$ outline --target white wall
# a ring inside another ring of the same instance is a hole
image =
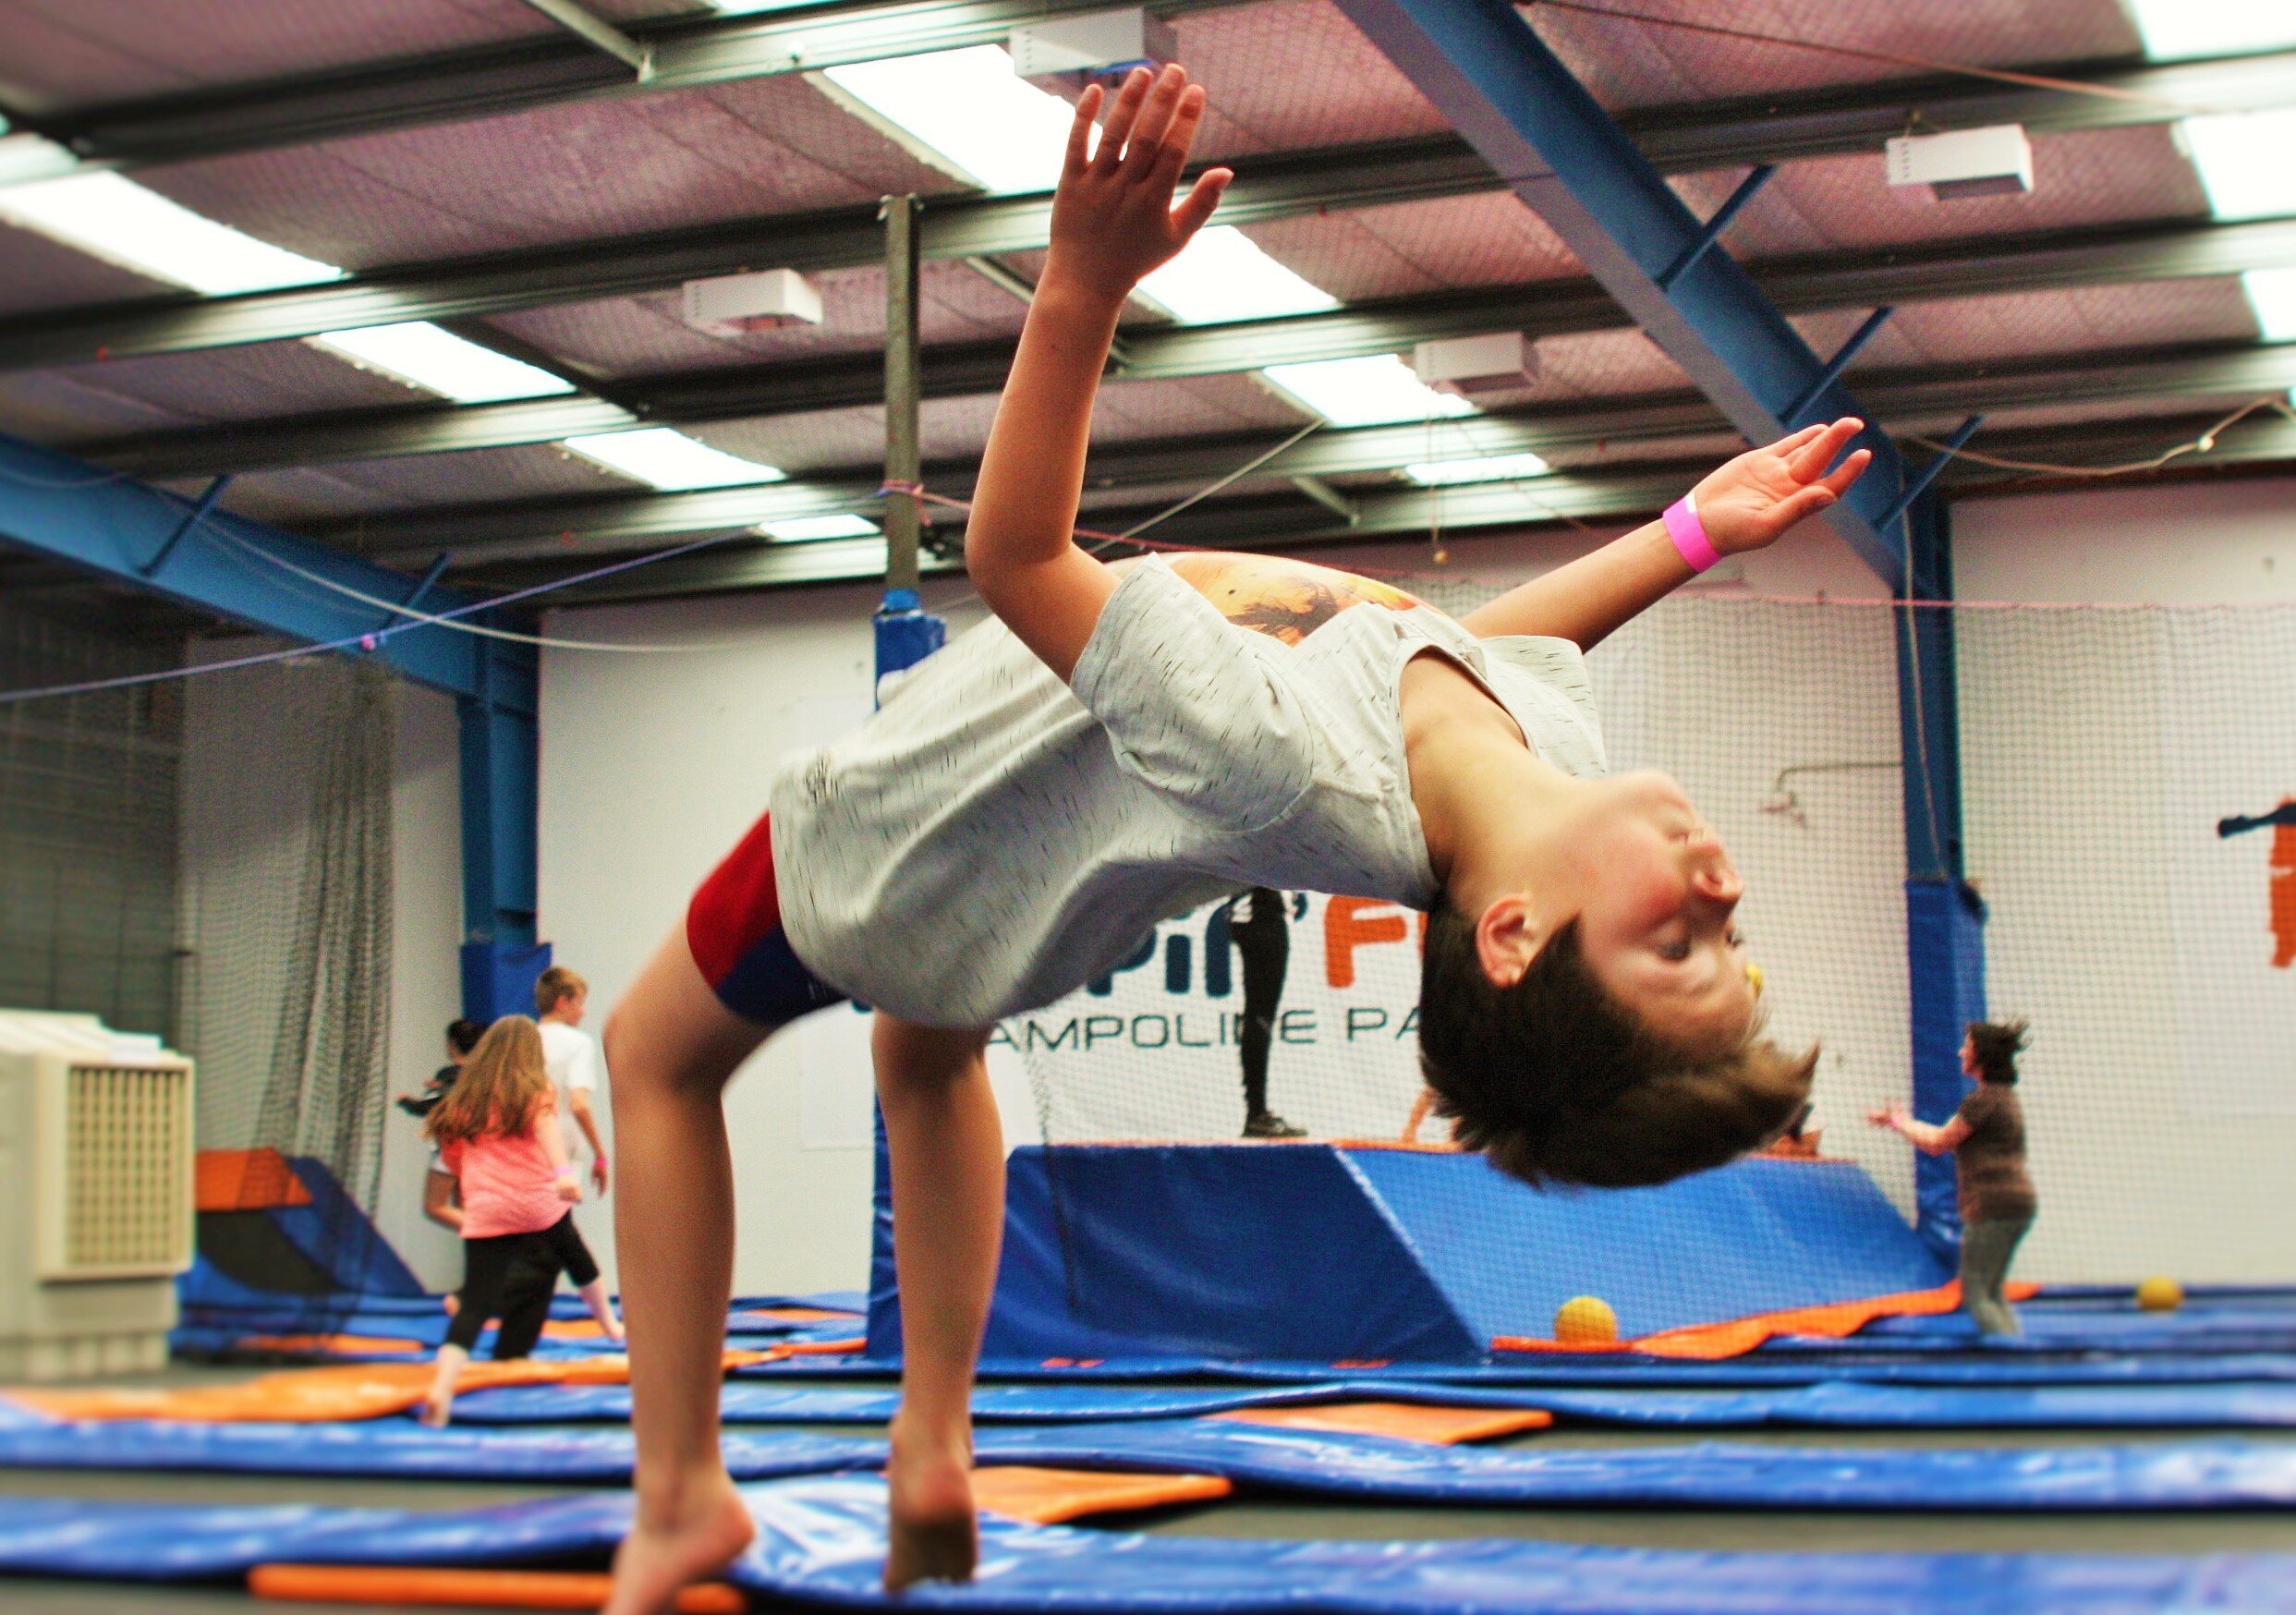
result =
[[[308,839],[307,807],[325,710],[316,685],[341,676],[334,663],[298,660],[192,678],[187,687],[179,864],[183,942],[193,951],[183,1014],[187,1040],[200,1056],[199,1136],[202,1148],[243,1148],[253,1136],[261,1092],[269,1070]],[[451,698],[401,682],[393,688],[395,721],[393,802],[394,880],[390,1046],[392,1090],[416,1089],[440,1062],[441,1029],[459,1010],[457,950],[461,933],[456,713]],[[416,1123],[394,1108],[386,1113],[377,1224],[429,1285],[444,1289],[460,1278],[457,1242],[419,1216],[424,1156]],[[251,641],[233,638],[195,647],[193,661],[246,653]]]
[[[2230,842],[2211,832],[2219,814],[2260,812],[2296,789],[2296,713],[2288,706],[2296,612],[2265,606],[2296,598],[2296,481],[2270,479],[1970,502],[1955,511],[1957,586],[1963,600],[2163,603],[2160,611],[1964,612],[1959,621],[1969,868],[1989,897],[1988,996],[1994,1013],[2031,1016],[2036,1035],[2022,1084],[2043,1212],[2020,1267],[2038,1278],[2111,1280],[2163,1270],[2192,1280],[2286,1280],[2296,1273],[2296,974],[2268,965],[2266,832]]]
[[[443,1062],[443,1027],[460,1014],[459,949],[463,932],[457,714],[453,698],[402,682],[396,687],[396,741],[393,787],[394,898],[394,974],[390,1055],[393,1092],[415,1091]],[[418,1122],[393,1106],[387,1116],[376,1219],[380,1230],[430,1289],[440,1292],[459,1285],[462,1270],[460,1242],[454,1234],[421,1216],[422,1189],[430,1155]]]

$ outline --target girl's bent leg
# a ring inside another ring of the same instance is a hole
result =
[[[436,1361],[433,1380],[417,1414],[419,1422],[433,1428],[444,1427],[449,1422],[456,1388],[462,1367],[468,1360],[468,1353],[463,1347],[450,1342],[442,1345]]]
[[[725,1010],[695,964],[682,927],[659,950],[609,1021],[605,1040],[613,1087],[618,1185],[616,1229],[625,1305],[628,1312],[638,1501],[635,1524],[618,1553],[609,1615],[647,1615],[667,1607],[677,1589],[717,1570],[745,1547],[755,1530],[718,1452],[718,1411],[734,1245],[734,1183],[721,1093],[727,1079],[771,1031]]]
[[[872,1048],[889,1146],[904,1342],[903,1400],[893,1427],[888,1479],[891,1516],[885,1585],[895,1590],[928,1578],[968,1579],[978,1559],[977,1529],[971,1488],[970,1400],[974,1373],[996,1274],[1003,1207],[1004,1167],[999,1119],[983,1060],[988,1029],[949,1030],[917,1026],[879,1014]]]

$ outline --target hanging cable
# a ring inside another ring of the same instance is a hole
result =
[[[2272,410],[2296,422],[2296,410],[2284,396],[2274,395],[2254,399],[2235,409],[2198,435],[2148,458],[2106,466],[2083,466],[2025,460],[1988,455],[1963,447],[1957,457],[1998,469],[2077,478],[2100,479],[2154,471],[2182,456],[2213,452],[2221,432],[2260,410]],[[1903,440],[1932,450],[1942,450],[1945,445],[1924,436],[1910,434]]]

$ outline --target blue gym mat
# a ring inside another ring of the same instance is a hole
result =
[[[891,1598],[878,1586],[884,1531],[883,1485],[872,1477],[840,1476],[744,1488],[759,1536],[727,1577],[764,1600],[861,1608],[954,1608],[1041,1615],[1275,1615],[1306,1610],[1356,1615],[1706,1615],[1723,1609],[1778,1615],[2016,1615],[2073,1608],[2116,1615],[2296,1612],[2296,1554],[2147,1555],[1685,1552],[1509,1540],[1307,1542],[1158,1536],[983,1520],[981,1574],[968,1586],[928,1585]],[[437,1512],[291,1506],[239,1508],[0,1499],[0,1571],[115,1581],[229,1581],[267,1561],[447,1566],[601,1565],[627,1526],[631,1500],[621,1493]]]
[[[1458,1406],[1544,1409],[1566,1419],[1634,1426],[1893,1427],[1913,1429],[2045,1427],[2296,1427],[2296,1384],[2002,1388],[1898,1387],[1844,1382],[1772,1390],[1701,1392],[1452,1386],[1420,1382],[1362,1380],[1263,1389],[1078,1385],[983,1385],[974,1391],[974,1416],[983,1424],[1049,1424],[1188,1417],[1251,1408],[1377,1399]],[[728,1424],[881,1424],[892,1418],[899,1394],[891,1389],[732,1383],[721,1390],[721,1418]],[[476,1390],[457,1402],[456,1420],[471,1425],[626,1424],[631,1403],[627,1386],[538,1385]]]
[[[1850,1451],[1709,1442],[1669,1448],[1456,1448],[1368,1436],[1322,1434],[1209,1419],[984,1428],[976,1441],[979,1463],[1222,1475],[1241,1484],[1288,1493],[1413,1502],[1537,1506],[1685,1506],[1788,1509],[2128,1511],[2149,1509],[2296,1508],[2296,1445],[2225,1439],[2080,1448]],[[328,1426],[14,1420],[0,1429],[0,1466],[614,1483],[628,1479],[634,1449],[626,1429],[602,1427],[431,1430],[405,1419]],[[722,1441],[728,1471],[742,1480],[874,1467],[882,1463],[883,1443],[794,1432],[732,1431]]]

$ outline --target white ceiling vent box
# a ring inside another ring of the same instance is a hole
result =
[[[1491,393],[1520,390],[1536,382],[1538,362],[1534,342],[1517,331],[1421,342],[1413,350],[1413,368],[1417,378],[1427,385],[1464,397]]]
[[[820,292],[798,272],[784,268],[685,282],[683,320],[688,325],[713,334],[729,336],[799,324],[820,325],[824,316]]]
[[[114,1032],[92,1015],[0,1010],[0,1181],[12,1184],[15,1212],[0,1220],[0,1380],[53,1378],[155,1368],[164,1365],[178,1309],[175,1279],[191,1264],[194,1232],[193,1062],[148,1037]]]
[[[1159,69],[1177,59],[1177,38],[1170,25],[1136,6],[1052,19],[1014,29],[1007,44],[1019,78],[1076,92],[1091,80],[1126,72],[1138,65]]]
[[[2031,145],[2023,126],[2010,124],[1933,135],[1893,138],[1886,141],[1885,155],[1888,181],[1892,188],[1926,185],[1938,200],[2030,192],[2035,185]]]

